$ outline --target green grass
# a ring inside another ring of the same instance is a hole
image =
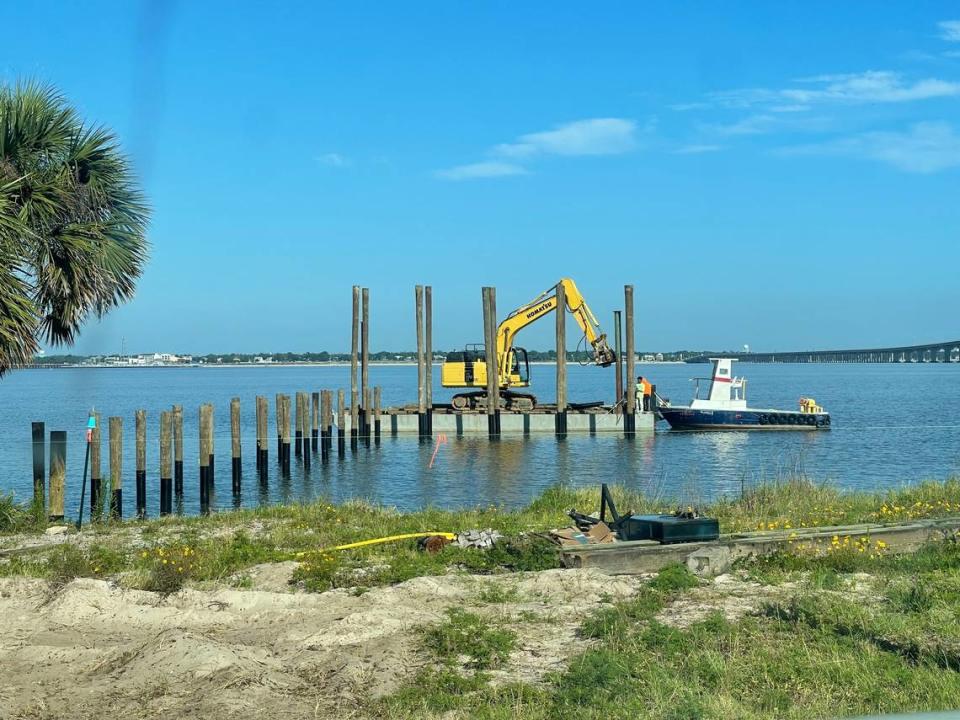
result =
[[[454,669],[429,670],[374,709],[386,716],[401,718],[518,718],[532,720],[565,717],[611,720],[642,718],[828,718],[867,714],[960,708],[960,544],[948,541],[927,546],[915,555],[877,556],[856,552],[839,564],[835,557],[775,556],[764,561],[796,584],[789,595],[764,607],[760,613],[731,622],[717,612],[685,629],[674,628],[657,621],[658,614],[699,582],[679,566],[668,568],[631,599],[597,611],[583,625],[581,634],[595,645],[573,656],[566,669],[535,685],[495,685],[482,676],[459,676]]]
[[[464,664],[473,670],[485,670],[501,667],[507,660],[511,651],[516,647],[516,634],[508,628],[499,627],[489,619],[461,608],[452,608],[447,611],[447,617],[445,621],[424,631],[424,645],[441,662],[450,666]]]
[[[269,506],[198,517],[180,517],[88,525],[84,531],[103,546],[149,553],[159,548],[189,545],[200,559],[187,579],[196,582],[221,582],[257,563],[297,560],[300,564],[295,576],[298,586],[314,592],[336,587],[364,588],[401,582],[412,577],[456,571],[480,574],[544,569],[559,566],[556,548],[538,534],[570,523],[565,511],[572,507],[591,512],[598,507],[598,488],[576,489],[558,485],[548,489],[526,507],[510,511],[491,506],[449,511],[433,508],[407,513],[354,500],[337,506],[325,502]],[[886,493],[848,493],[801,478],[763,484],[746,490],[742,496],[723,499],[700,509],[718,518],[723,532],[763,529],[778,529],[941,516],[960,512],[960,480],[926,483]],[[507,540],[484,552],[450,545],[435,555],[418,551],[414,540],[345,551],[331,551],[337,545],[396,534],[436,531],[452,532],[489,527],[500,531]],[[41,512],[16,505],[10,497],[0,497],[0,533],[40,531],[46,525]],[[613,490],[619,509],[640,512],[668,511],[676,503],[621,488]],[[15,562],[0,563],[0,574],[45,575],[49,550]],[[136,571],[123,582],[151,585],[143,576],[153,571],[136,552],[126,552],[127,560],[116,572]],[[821,570],[824,588],[832,581],[827,569]],[[766,568],[768,580],[785,569]],[[848,571],[848,566],[837,565],[833,571]]]

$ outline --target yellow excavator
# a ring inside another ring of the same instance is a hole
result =
[[[516,392],[515,388],[527,388],[530,384],[527,350],[514,346],[515,337],[521,330],[547,315],[557,307],[557,289],[561,284],[565,290],[566,309],[574,316],[593,352],[593,363],[605,367],[615,362],[615,353],[608,345],[606,337],[573,280],[564,277],[559,283],[538,296],[534,300],[510,313],[498,326],[496,337],[498,368],[499,408],[524,411],[535,408],[536,400],[533,394]],[[484,345],[467,345],[464,351],[448,354],[441,368],[441,385],[448,388],[483,388],[476,391],[456,394],[452,399],[452,406],[458,410],[487,408],[488,398],[485,390],[487,383],[486,361]]]

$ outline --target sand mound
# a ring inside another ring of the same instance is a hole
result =
[[[6,626],[0,637],[0,662],[4,676],[0,688],[0,717],[72,718],[206,717],[226,718],[347,717],[363,714],[363,701],[390,693],[430,661],[420,649],[418,628],[442,620],[446,609],[460,606],[492,617],[516,630],[519,645],[503,675],[504,680],[538,680],[584,646],[575,633],[583,618],[601,602],[625,597],[637,589],[637,578],[610,577],[592,570],[562,570],[484,577],[461,575],[424,577],[357,595],[345,589],[318,594],[291,592],[285,582],[293,568],[260,566],[247,571],[254,589],[187,590],[165,597],[149,592],[125,590],[103,580],[77,579],[53,594],[46,582],[16,578],[0,578],[0,614]],[[490,602],[492,588],[503,601]]]

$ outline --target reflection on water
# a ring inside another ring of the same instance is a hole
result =
[[[215,507],[230,508],[235,502],[230,492],[229,399],[241,396],[244,473],[242,504],[359,497],[405,508],[491,504],[512,506],[525,503],[551,484],[563,482],[588,488],[610,481],[686,502],[700,502],[756,482],[801,472],[846,486],[870,489],[947,476],[960,468],[960,366],[952,365],[739,365],[738,372],[749,377],[756,405],[791,408],[799,395],[812,395],[833,413],[834,428],[831,432],[675,433],[665,430],[628,439],[619,436],[505,437],[498,442],[453,436],[439,449],[433,469],[428,468],[434,445],[385,435],[381,445],[338,458],[335,450],[327,466],[315,455],[308,471],[295,457],[289,479],[277,473],[275,446],[271,446],[269,482],[261,486],[255,475],[253,397],[273,394],[349,386],[347,367],[19,371],[0,380],[0,429],[6,442],[0,446],[0,488],[27,500],[32,489],[30,421],[45,420],[48,430],[68,429],[68,511],[75,514],[83,459],[83,429],[89,407],[124,418],[125,516],[133,514],[133,410],[144,407],[148,414],[148,505],[151,515],[157,513],[157,417],[174,402],[184,406],[185,512],[197,510],[197,406],[205,401],[216,405],[217,488],[213,500]],[[571,401],[610,399],[613,384],[612,371],[570,366]],[[372,382],[382,386],[385,405],[408,402],[415,387],[415,367],[371,367]],[[646,367],[639,371],[655,380],[663,394],[686,399],[694,367],[666,365]],[[552,400],[552,367],[533,368],[536,393],[545,401]],[[890,402],[890,386],[911,400],[909,407]],[[442,403],[450,394],[437,387],[436,398]]]

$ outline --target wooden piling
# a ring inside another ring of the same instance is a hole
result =
[[[268,401],[266,397],[260,396],[256,396],[256,403],[257,463],[258,476],[261,483],[266,484],[268,477]]]
[[[90,503],[90,512],[91,520],[95,522],[102,520],[103,508],[103,494],[101,452],[101,440],[102,436],[101,423],[101,417],[99,412],[94,412],[95,426],[91,433],[90,450],[91,488]]]
[[[159,512],[161,516],[169,515],[172,511],[173,481],[172,465],[172,427],[173,411],[162,411],[160,415],[160,435],[159,439],[160,457],[159,467],[160,473],[160,507]]]
[[[358,448],[359,418],[359,403],[358,390],[354,390],[351,395],[350,410],[350,416],[351,424],[350,437],[351,451],[356,453]]]
[[[305,470],[310,468],[311,461],[311,456],[310,441],[311,437],[310,420],[310,394],[306,392],[298,393],[300,400],[300,414],[301,436],[302,457]]]
[[[380,385],[374,388],[374,425],[373,423],[374,441],[376,446],[380,446],[381,434],[381,405],[382,393]]]
[[[231,415],[231,448],[232,470],[232,491],[234,496],[238,496],[241,492],[242,474],[241,435],[241,415],[240,398],[235,397],[231,399],[230,409]]]
[[[213,404],[208,404],[209,420],[207,427],[208,437],[209,456],[208,471],[208,484],[210,489],[211,503],[215,492],[215,408]]]
[[[556,320],[556,399],[555,432],[558,437],[566,437],[567,403],[567,374],[566,351],[566,305],[565,288],[562,282],[556,285],[556,306],[555,310]]]
[[[320,392],[313,392],[311,395],[311,449],[315,454],[318,450],[319,440],[319,416]]]
[[[616,376],[615,385],[615,395],[614,406],[624,401],[623,361],[622,346],[622,328],[621,311],[614,311],[614,337],[616,358],[615,363]]]
[[[372,436],[370,423],[372,423],[373,419],[374,389],[368,386],[365,390],[365,394],[363,407],[370,410],[365,410],[365,420],[364,443],[366,447],[370,447]]]
[[[432,419],[433,415],[432,394],[432,356],[433,352],[432,343],[432,286],[428,285],[424,289],[424,352],[425,364],[424,368],[425,396],[424,401],[426,417],[426,427],[427,435],[432,437]]]
[[[108,421],[109,425],[109,444],[111,484],[112,492],[110,502],[110,514],[112,518],[118,520],[122,518],[122,431],[123,418],[119,417],[110,417]]]
[[[301,457],[304,437],[303,436],[303,422],[304,418],[303,397],[303,392],[297,391],[294,396],[294,452],[296,457]]]
[[[370,408],[367,402],[369,383],[369,289],[365,287],[362,290],[361,348],[361,376],[360,393],[361,403],[359,416],[360,420],[360,433],[366,442],[369,443],[369,422]]]
[[[626,399],[624,419],[624,432],[632,435],[635,431],[636,394],[635,389],[635,365],[634,328],[634,300],[633,285],[625,285],[624,290],[625,296],[625,320],[626,326],[625,330],[626,358]]]
[[[497,425],[499,402],[499,386],[497,372],[496,330],[494,298],[492,286],[482,288],[483,304],[485,359],[487,378],[487,395],[486,412],[488,419],[488,432],[490,439],[496,439],[499,435]]]
[[[359,391],[358,378],[358,352],[360,328],[360,303],[361,291],[360,287],[355,285],[353,289],[352,323],[351,358],[351,378],[350,395],[352,424],[350,433],[352,450],[356,450],[357,425],[355,417],[355,410]]]
[[[48,516],[51,521],[62,521],[65,515],[64,507],[65,497],[65,491],[67,436],[66,431],[51,431],[50,436],[49,491],[49,501]]]
[[[199,465],[199,502],[201,514],[210,514],[210,495],[211,485],[209,481],[209,467],[211,452],[209,441],[212,422],[210,406],[203,404],[199,408],[199,423],[198,427],[199,437],[199,455],[198,459]]]
[[[320,450],[322,463],[328,463],[332,440],[332,413],[331,409],[332,399],[332,393],[328,390],[322,390],[320,394]]]
[[[418,432],[419,442],[424,442],[427,436],[426,417],[425,370],[424,323],[423,319],[424,311],[424,287],[416,284],[415,289],[416,348],[417,358],[417,392]]]
[[[46,447],[45,424],[41,422],[32,422],[33,475],[33,488],[34,503],[45,510],[46,506],[46,480],[45,476],[46,472],[45,464],[46,454]]]
[[[283,466],[283,436],[282,429],[283,407],[283,397],[280,393],[275,395],[275,419],[277,438],[277,457],[279,465]]]
[[[135,472],[136,494],[136,511],[138,519],[145,519],[147,515],[146,459],[146,410],[138,409],[135,413],[135,452],[136,467]]]
[[[173,404],[172,411],[173,434],[174,446],[174,492],[175,496],[178,500],[182,500],[184,490],[183,485],[183,470],[184,466],[183,445],[183,417],[182,406]]]
[[[338,434],[338,456],[343,457],[345,453],[345,403],[344,390],[339,388],[337,399],[337,416]]]
[[[284,475],[289,476],[291,464],[291,399],[289,395],[284,395],[282,400],[283,414],[282,441],[282,451],[283,459],[282,468]]]

